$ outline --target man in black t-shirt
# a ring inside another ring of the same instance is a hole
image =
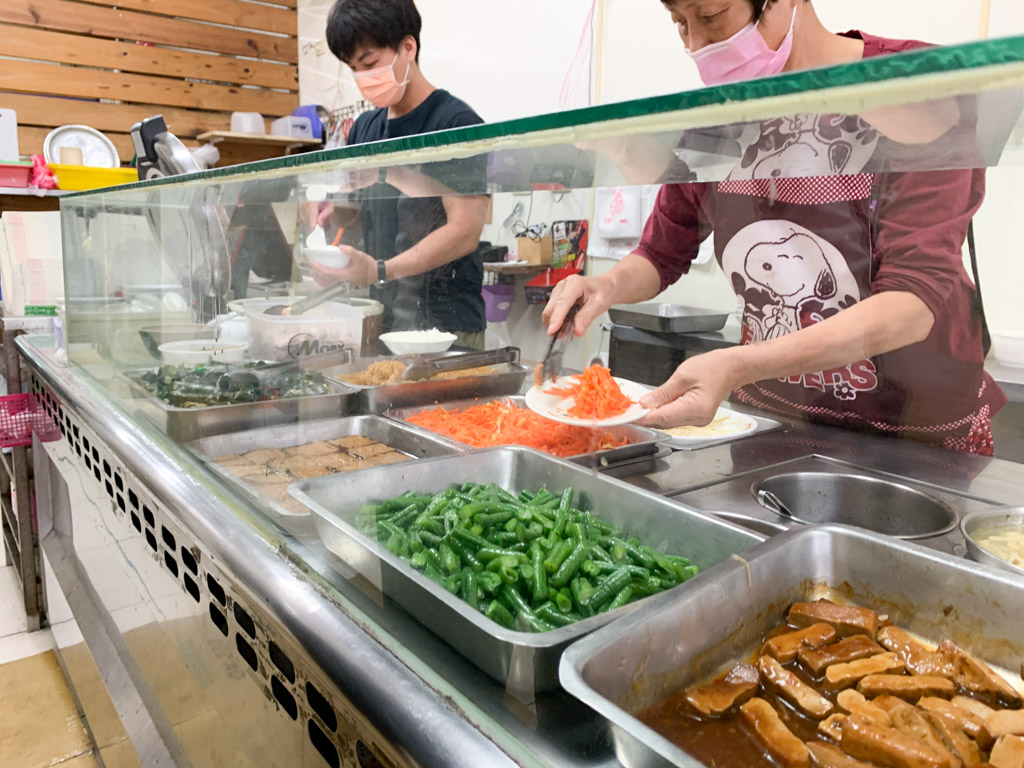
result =
[[[364,251],[344,246],[352,261],[347,268],[336,270],[317,268],[315,276],[325,286],[343,279],[355,285],[374,285],[374,295],[385,304],[384,330],[439,329],[457,333],[461,345],[483,349],[486,323],[482,290],[483,268],[478,245],[488,206],[487,196],[466,193],[481,189],[487,172],[484,157],[418,166],[391,167],[376,183],[357,191]],[[421,19],[412,0],[337,0],[328,17],[327,40],[332,53],[352,68],[360,92],[378,108],[358,116],[347,140],[351,145],[479,124],[483,121],[466,103],[428,83],[418,66]]]

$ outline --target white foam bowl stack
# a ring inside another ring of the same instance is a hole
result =
[[[993,331],[991,333],[994,355],[997,361],[1005,365],[1017,367],[1024,367],[1024,331]]]
[[[444,352],[450,348],[457,338],[456,334],[433,331],[395,331],[379,335],[379,340],[384,343],[391,352],[396,355],[415,354],[427,354]]]

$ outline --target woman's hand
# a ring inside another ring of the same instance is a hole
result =
[[[645,396],[638,402],[652,411],[638,423],[644,426],[663,428],[688,425],[703,426],[711,423],[719,406],[740,381],[734,360],[729,350],[717,350],[689,358],[681,364],[665,383]]]
[[[346,267],[337,269],[329,268],[313,263],[313,276],[317,283],[326,288],[343,281],[355,286],[368,285],[377,282],[377,264],[375,259],[370,255],[349,246],[341,245],[337,247],[344,253],[350,257],[350,262]]]
[[[547,327],[548,336],[557,333],[570,309],[577,303],[581,302],[581,307],[575,318],[573,331],[578,336],[583,336],[591,323],[612,305],[608,289],[600,278],[572,275],[562,280],[554,287],[551,297],[542,314],[542,321]]]

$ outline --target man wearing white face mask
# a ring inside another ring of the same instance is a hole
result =
[[[478,248],[488,204],[486,196],[457,193],[479,190],[486,175],[484,161],[470,160],[428,166],[419,171],[407,168],[391,168],[374,188],[357,193],[363,237],[363,250],[342,246],[352,261],[345,269],[317,268],[316,279],[327,286],[343,279],[355,285],[372,285],[374,295],[384,303],[384,331],[437,328],[458,334],[460,345],[483,349],[486,321],[482,294],[483,267]],[[358,89],[378,109],[359,115],[347,140],[352,145],[480,124],[484,121],[464,102],[429,83],[418,66],[421,20],[413,0],[337,0],[329,13],[326,37],[331,51],[352,69]]]
[[[961,251],[969,223],[984,197],[984,170],[868,173],[872,159],[899,144],[901,153],[931,141],[930,156],[954,155],[974,138],[970,102],[949,101],[855,115],[796,115],[764,122],[743,140],[742,155],[729,177],[718,183],[664,184],[638,248],[601,277],[572,277],[557,285],[543,316],[549,333],[556,332],[570,307],[581,301],[574,328],[579,335],[611,305],[649,300],[687,273],[702,240],[711,236],[718,262],[744,306],[741,346],[691,357],[641,403],[653,409],[646,423],[656,426],[710,423],[718,404],[728,396],[758,408],[875,434],[897,436],[969,453],[992,455],[991,417],[1006,403],[1006,396],[984,371],[983,333],[977,291],[964,270]],[[662,0],[705,84],[712,86],[847,63],[923,47],[925,43],[885,39],[858,32],[834,34],[821,25],[810,0]]]

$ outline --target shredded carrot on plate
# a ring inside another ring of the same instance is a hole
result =
[[[458,410],[450,410],[440,406],[422,411],[406,418],[409,422],[476,448],[481,448],[505,445],[519,445],[535,449],[563,458],[621,446],[629,442],[625,436],[617,436],[605,431],[555,422],[540,416],[528,409],[519,407],[508,401],[493,401]]]
[[[566,411],[568,415],[575,418],[600,420],[617,416],[625,412],[635,402],[622,392],[618,384],[611,375],[608,368],[593,364],[580,374],[571,378],[575,380],[566,387],[544,390],[545,394],[553,395],[562,398],[573,398],[573,403]]]

